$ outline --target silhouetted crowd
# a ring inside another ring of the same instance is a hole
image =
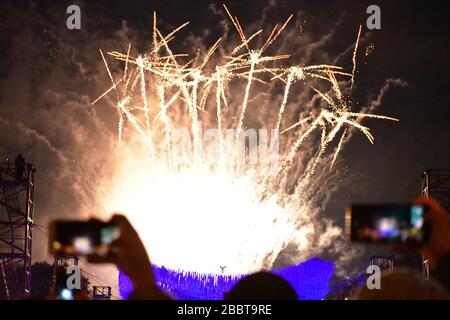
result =
[[[366,286],[362,285],[352,298],[356,300],[445,300],[449,299],[450,285],[450,234],[449,215],[434,199],[418,198],[413,203],[426,205],[429,209],[424,220],[431,225],[431,233],[428,241],[422,245],[414,247],[410,245],[397,245],[391,249],[397,252],[408,250],[418,250],[427,262],[432,270],[432,277],[426,279],[422,274],[403,268],[398,268],[381,274],[381,285],[379,289],[370,289]],[[115,215],[110,222],[117,224],[122,231],[120,238],[112,244],[111,249],[114,255],[114,261],[131,279],[134,285],[134,290],[128,298],[134,300],[163,299],[173,299],[157,287],[150,265],[150,259],[136,231],[125,217],[121,215]],[[297,300],[297,294],[293,287],[283,278],[269,272],[258,272],[245,277],[236,283],[229,292],[224,295],[224,300]],[[95,262],[102,261],[99,257],[90,257],[90,261]]]

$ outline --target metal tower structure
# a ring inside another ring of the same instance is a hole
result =
[[[30,296],[31,290],[31,265],[32,243],[32,231],[34,215],[34,192],[35,174],[36,170],[32,164],[25,164],[25,167],[17,168],[13,163],[0,163],[0,299],[19,299]]]
[[[53,269],[52,284],[54,288],[56,286],[58,270],[65,269],[69,266],[73,265],[78,266],[78,263],[79,259],[77,256],[67,255],[58,255],[54,257]]]
[[[112,288],[109,286],[93,286],[93,296],[92,294],[93,300],[111,300],[112,292]]]
[[[77,256],[69,255],[56,255],[54,258],[54,263],[53,265],[54,269],[62,268],[66,268],[69,266],[73,265],[77,266],[78,264],[79,259]]]
[[[376,265],[380,267],[380,270],[385,271],[392,271],[394,268],[394,257],[392,256],[372,256],[369,261],[370,265]]]
[[[433,197],[450,213],[450,169],[426,169],[422,175],[422,179],[421,190],[423,196],[427,197]]]

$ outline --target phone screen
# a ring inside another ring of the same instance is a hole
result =
[[[350,238],[351,241],[371,243],[421,243],[425,242],[427,234],[424,225],[424,216],[427,210],[426,206],[420,205],[407,205],[353,205],[347,210],[346,217],[346,233]]]
[[[116,225],[98,222],[66,221],[55,221],[51,224],[50,231],[51,235],[50,240],[50,247],[53,254],[62,254],[82,256],[91,254],[106,255],[110,244],[120,236],[120,230]]]

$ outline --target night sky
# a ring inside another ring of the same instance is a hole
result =
[[[20,151],[37,167],[36,221],[42,225],[56,217],[76,217],[89,215],[89,203],[95,200],[96,181],[109,170],[102,163],[106,162],[113,147],[108,138],[116,129],[116,114],[103,104],[96,109],[88,107],[89,103],[105,90],[108,81],[97,49],[125,49],[124,44],[131,40],[140,49],[145,49],[151,38],[151,22],[153,9],[159,13],[161,30],[165,33],[187,20],[192,21],[185,35],[199,35],[207,44],[215,41],[224,26],[218,22],[223,16],[221,3],[225,2],[245,27],[263,20],[273,22],[267,29],[284,20],[292,13],[297,21],[304,21],[304,35],[306,43],[318,45],[313,48],[299,47],[297,54],[309,55],[306,62],[315,63],[319,61],[331,62],[355,41],[358,25],[363,24],[364,51],[368,44],[374,44],[374,50],[369,56],[359,61],[356,88],[353,99],[357,107],[377,102],[376,113],[399,118],[400,123],[372,120],[364,120],[375,136],[375,144],[371,146],[362,134],[355,133],[341,154],[340,161],[352,174],[351,181],[344,184],[334,192],[324,210],[342,226],[345,206],[351,202],[405,202],[419,193],[421,172],[427,168],[450,168],[450,9],[447,1],[284,1],[280,0],[266,1],[174,1],[124,1],[41,1],[1,0],[0,5],[0,155],[2,161]],[[82,30],[69,32],[66,27],[66,7],[71,4],[79,4],[82,11]],[[369,4],[379,4],[382,13],[381,30],[367,30],[364,25],[367,18],[366,9]],[[35,260],[45,259],[46,237],[35,231]],[[340,64],[351,69],[351,59],[343,59]]]

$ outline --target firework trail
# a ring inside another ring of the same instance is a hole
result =
[[[235,47],[226,64],[216,65],[214,73],[208,74],[202,71],[218,47],[220,39],[214,44],[205,56],[201,65],[194,68],[192,60],[183,65],[178,64],[177,58],[188,56],[184,54],[174,54],[167,44],[188,22],[177,28],[164,38],[156,26],[156,12],[154,16],[153,46],[151,53],[132,59],[129,46],[127,54],[112,52],[108,54],[119,60],[125,61],[125,69],[123,78],[115,82],[102,52],[101,52],[112,86],[97,99],[94,103],[112,91],[120,92],[117,88],[127,77],[128,64],[134,64],[137,69],[134,82],[140,82],[141,101],[142,107],[136,108],[133,97],[135,86],[129,91],[128,84],[133,74],[132,71],[121,92],[123,96],[118,104],[119,122],[119,138],[123,129],[123,117],[127,118],[146,140],[152,151],[152,125],[146,89],[146,72],[158,77],[155,82],[160,99],[159,112],[155,120],[159,119],[165,126],[166,135],[170,133],[169,119],[167,112],[170,106],[178,99],[186,104],[191,121],[195,152],[197,159],[201,140],[198,134],[198,111],[204,111],[212,83],[216,86],[217,129],[222,133],[222,101],[226,102],[224,73],[227,78],[242,78],[247,80],[242,104],[237,123],[236,140],[240,136],[244,122],[252,85],[255,81],[267,83],[255,75],[267,73],[273,76],[269,81],[280,80],[285,84],[284,94],[275,126],[275,130],[279,133],[292,84],[298,80],[303,80],[307,77],[324,79],[331,84],[336,100],[314,88],[313,89],[329,105],[315,118],[309,117],[300,121],[283,131],[282,134],[308,123],[310,128],[294,143],[284,162],[290,163],[304,140],[315,130],[321,126],[324,131],[327,124],[333,126],[325,140],[321,142],[317,160],[309,170],[314,170],[327,145],[335,140],[336,135],[345,124],[358,129],[373,143],[374,138],[367,127],[361,125],[355,120],[368,117],[396,121],[394,118],[368,114],[349,112],[350,108],[344,98],[336,78],[337,75],[350,77],[353,86],[356,67],[356,56],[361,33],[360,26],[353,56],[353,69],[351,73],[343,72],[341,67],[329,65],[301,66],[268,68],[264,66],[265,62],[287,59],[290,55],[264,56],[263,54],[287,26],[292,16],[287,19],[281,28],[275,27],[262,47],[256,50],[250,50],[249,44],[262,30],[247,38],[237,18],[224,6],[243,43]],[[166,105],[164,97],[166,89],[178,88],[177,91]],[[198,100],[199,89],[202,84],[205,89],[199,108]],[[143,111],[144,118],[143,122],[133,113],[135,109]],[[246,53],[235,55],[244,48],[248,49]],[[160,55],[161,49],[166,49],[165,56]],[[167,137],[165,144],[169,143]],[[336,148],[338,153],[341,148]]]
[[[305,141],[316,131],[320,132],[320,139],[314,156],[305,170],[307,176],[313,175],[323,159],[327,159],[331,169],[335,164],[338,156],[349,136],[349,128],[362,132],[371,144],[375,140],[369,128],[360,123],[364,118],[399,121],[393,117],[352,112],[349,98],[344,95],[340,85],[347,79],[352,89],[355,82],[357,53],[361,35],[361,26],[358,32],[352,59],[353,65],[351,72],[346,72],[342,67],[328,64],[282,66],[280,62],[289,62],[290,54],[271,55],[267,53],[271,46],[288,26],[293,16],[288,17],[280,27],[276,25],[262,45],[255,49],[253,45],[264,31],[259,30],[247,37],[238,19],[224,6],[226,12],[238,34],[240,41],[225,55],[220,57],[216,54],[223,38],[218,39],[202,57],[198,55],[193,60],[186,54],[173,52],[169,44],[188,23],[183,24],[165,36],[159,31],[155,12],[153,22],[152,45],[149,52],[133,57],[130,44],[125,54],[115,51],[107,53],[111,58],[124,63],[124,72],[118,80],[114,78],[105,56],[100,52],[112,85],[93,102],[95,103],[114,91],[117,98],[116,111],[119,117],[118,132],[119,142],[123,140],[126,126],[131,126],[139,140],[144,144],[153,165],[164,171],[168,178],[161,178],[158,188],[160,193],[167,181],[172,181],[171,187],[182,182],[189,170],[195,171],[188,185],[196,180],[202,181],[206,184],[216,184],[217,192],[235,194],[236,185],[245,185],[245,194],[251,195],[251,202],[243,211],[264,211],[264,204],[257,202],[274,190],[278,197],[275,203],[285,196],[280,190],[279,181],[287,175]],[[283,146],[280,156],[281,163],[272,172],[264,164],[252,165],[238,163],[239,143],[244,130],[247,111],[252,108],[252,94],[257,85],[268,86],[274,82],[280,82],[284,87],[282,100],[277,109],[274,123],[266,123],[267,128],[274,128],[276,135],[271,138],[277,140],[282,136],[290,136],[291,144]],[[242,262],[244,266],[235,272],[247,272],[250,268],[270,267],[278,252],[285,246],[287,241],[283,234],[297,232],[296,228],[291,229],[294,216],[283,215],[287,208],[279,209],[280,214],[269,219],[280,221],[276,234],[266,243],[264,248],[245,247],[242,243],[229,244],[229,260],[233,259],[233,251],[241,252],[239,259],[246,253],[252,252],[250,261]],[[313,87],[305,88],[321,98],[320,110],[314,110],[297,122],[283,128],[284,117],[291,97],[298,94],[298,82],[305,83],[309,78],[323,81],[329,88],[328,92],[321,91]],[[171,137],[174,131],[187,123],[193,138],[193,156],[184,173],[175,162]],[[216,163],[204,161],[202,131],[205,119],[209,119],[206,124],[217,129],[218,139],[213,143],[219,155]],[[244,82],[241,103],[231,105],[229,94],[233,82]],[[304,247],[307,236],[312,230],[306,230],[295,238]],[[331,157],[325,157],[327,150],[335,140],[337,144]],[[231,147],[225,132],[234,128]],[[240,231],[248,234],[265,232],[255,227],[251,233],[247,228]],[[207,186],[202,191],[205,198],[213,186]],[[169,258],[161,250],[161,261]],[[210,266],[203,271],[210,271],[214,267]],[[209,181],[210,176],[214,176],[214,182]],[[141,168],[147,164],[137,164]],[[195,204],[197,211],[202,210]],[[191,201],[193,194],[186,201]],[[209,217],[201,217],[207,221]]]

